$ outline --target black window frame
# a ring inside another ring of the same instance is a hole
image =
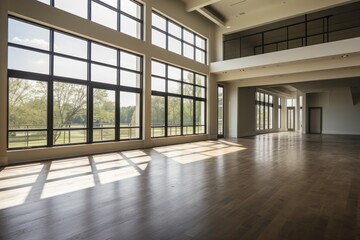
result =
[[[164,97],[165,101],[165,117],[164,115],[165,122],[164,126],[156,126],[151,123],[151,138],[157,138],[170,137],[181,136],[207,134],[207,76],[199,73],[170,64],[157,60],[153,59],[152,62],[156,62],[165,65],[165,76],[161,76],[152,74],[152,78],[159,78],[165,81],[165,92],[153,90],[151,92],[151,96],[159,96]],[[181,116],[180,121],[180,125],[176,126],[169,126],[168,121],[168,97],[175,97],[180,98],[181,103],[180,108],[180,114]],[[193,101],[193,134],[184,134],[183,128],[188,126],[184,124],[183,99],[189,99]],[[196,124],[196,103],[200,102],[204,104],[204,124]],[[171,93],[168,92],[168,81],[175,81],[181,84],[181,94]],[[177,68],[181,70],[181,80],[172,79],[168,77],[168,70],[169,66]],[[184,84],[190,85],[194,88],[193,96],[184,95],[183,91],[184,87],[183,88]],[[193,74],[193,83],[189,83],[183,80],[183,76],[184,71]],[[168,130],[169,127],[180,127],[180,134],[176,135],[169,135]],[[165,128],[164,136],[160,136],[154,137],[154,130],[157,128]],[[196,87],[200,87],[204,89],[205,93],[205,97],[196,97]],[[203,77],[205,81],[204,85],[196,84],[196,75]],[[205,130],[202,132],[197,132],[201,127]]]
[[[256,130],[259,131],[268,130],[272,130],[274,127],[273,121],[274,101],[275,97],[273,95],[265,93],[260,91],[256,91],[255,96],[255,101],[256,121]],[[270,95],[272,98],[272,102],[270,102]],[[272,117],[271,122],[270,120],[270,116]],[[263,101],[262,99],[262,94],[264,99]],[[256,97],[259,96],[259,99]],[[271,110],[271,115],[270,113]]]
[[[10,78],[18,78],[31,80],[44,81],[48,83],[47,108],[47,128],[42,130],[47,132],[47,145],[32,147],[19,147],[9,148],[9,140],[11,132],[24,132],[24,130],[9,130],[9,117],[7,121],[7,149],[10,150],[46,147],[61,146],[84,144],[135,140],[139,140],[143,138],[143,61],[143,56],[119,48],[115,48],[111,46],[59,30],[13,16],[9,15],[8,18],[48,30],[50,37],[49,50],[44,50],[9,42],[7,48],[12,47],[20,49],[25,49],[37,52],[45,53],[49,55],[49,74],[37,73],[11,69],[7,70],[7,80],[9,85]],[[57,82],[75,84],[86,86],[87,90],[87,127],[80,130],[86,130],[86,141],[82,143],[56,144],[53,141],[53,133],[57,130],[75,130],[75,128],[63,128],[59,129],[54,127],[54,109],[53,107],[54,85]],[[112,90],[115,91],[115,140],[101,141],[93,141],[93,130],[98,129],[93,127],[93,88]],[[140,120],[138,128],[139,130],[139,138],[128,138],[124,139],[120,137],[120,92],[122,91],[140,94],[139,104],[140,112]],[[87,42],[87,57],[86,59],[60,53],[55,52],[54,47],[54,33],[57,32],[81,39]],[[85,80],[58,76],[54,75],[54,56],[64,57],[75,60],[86,62],[87,66],[87,79]],[[91,65],[93,63],[104,66],[115,68],[117,69],[117,83],[113,84],[91,81]],[[102,46],[113,49],[117,51],[117,62],[116,66],[109,64],[91,60],[91,43],[95,43]],[[140,77],[140,83],[139,87],[121,86],[120,71],[124,70],[138,74]],[[137,70],[121,67],[120,55],[122,52],[130,54],[139,58],[139,69]],[[9,116],[9,102],[7,108],[7,116]],[[6,94],[9,100],[9,86]],[[28,131],[36,131],[32,129]]]

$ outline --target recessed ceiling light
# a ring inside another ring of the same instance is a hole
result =
[[[340,57],[345,58],[346,58],[350,55],[347,54],[345,54]]]
[[[230,29],[232,27],[230,26],[226,26],[227,29]]]

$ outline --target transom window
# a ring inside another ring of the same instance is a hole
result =
[[[153,10],[152,15],[152,44],[156,45],[160,47],[194,60],[201,63],[206,63],[207,47],[207,43],[206,39],[202,37],[190,30],[184,27],[165,17],[159,13]]]
[[[142,67],[142,57],[138,55],[104,45],[82,38],[15,18],[10,16],[9,21],[8,48],[9,113],[8,118],[8,148],[11,149],[60,145],[136,139],[141,139],[142,119],[141,113],[142,83],[143,72]]]
[[[186,135],[197,134],[206,134],[206,89],[207,85],[206,76],[190,71],[158,61],[152,60],[152,108],[151,137],[162,137]]]
[[[57,0],[37,0],[39,1],[55,7],[81,17],[92,21],[121,32],[139,39],[143,39],[143,5],[137,1],[131,0]]]

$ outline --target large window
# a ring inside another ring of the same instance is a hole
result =
[[[37,0],[39,1],[63,10],[86,19],[92,20],[92,21],[121,32],[139,39],[143,39],[143,5],[137,1],[131,0],[57,0]]]
[[[282,121],[281,117],[282,119],[282,113],[281,115],[282,109],[281,99],[279,96],[278,101],[278,126],[279,130],[281,127]]]
[[[182,26],[154,11],[153,10],[152,17],[152,43],[160,47],[194,60],[204,64],[208,61],[206,59],[207,51],[207,40],[190,30]]]
[[[206,132],[206,76],[157,61],[152,61],[152,110],[151,137],[161,137],[185,135],[198,134],[202,134]]]
[[[256,129],[259,130],[266,130],[273,129],[273,105],[274,107],[273,100],[273,96],[265,93],[260,92],[256,92],[256,99],[255,103],[256,107],[256,122],[257,126]]]
[[[142,61],[142,57],[134,54],[110,47],[65,33],[11,17],[9,21],[8,50],[9,102],[8,145],[9,149],[60,145],[136,139],[141,139],[141,125]]]

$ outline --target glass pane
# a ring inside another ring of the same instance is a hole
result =
[[[195,108],[196,113],[194,114],[196,114],[196,118],[195,119],[196,125],[205,125],[205,102],[201,101],[196,101],[196,110]]]
[[[194,83],[194,73],[193,73],[189,71],[183,70],[183,81],[186,82],[190,83]]]
[[[186,29],[184,29],[183,32],[183,39],[187,42],[193,45],[194,45],[195,35],[191,32]]]
[[[205,88],[201,87],[196,87],[196,95],[195,93],[196,97],[206,98],[205,97]]]
[[[34,25],[13,19],[9,18],[8,27],[9,27],[8,32],[8,42],[18,44],[25,46],[32,47],[45,50],[49,50],[49,42],[50,34],[49,30],[41,27],[38,27]]]
[[[83,18],[87,19],[88,13],[87,15],[88,5],[88,1],[86,0],[75,0],[77,1],[71,0],[54,0],[54,6],[65,11],[79,16]]]
[[[153,44],[162,48],[166,49],[166,36],[165,34],[158,31],[154,29],[152,31],[152,44]]]
[[[92,2],[92,7],[91,20],[107,27],[117,30],[117,25],[118,19],[117,21],[118,16],[117,12],[114,11],[108,8],[94,2]]]
[[[183,44],[184,51],[183,54],[185,57],[192,59],[194,59],[194,47],[185,43],[186,44]]]
[[[54,50],[55,52],[86,59],[87,57],[87,41],[64,34],[58,32],[54,32]]]
[[[123,68],[139,71],[141,70],[141,59],[139,56],[129,53],[122,51],[120,54],[120,66]]]
[[[91,64],[91,81],[93,81],[111,84],[117,85],[117,68],[107,67],[95,64]]]
[[[183,95],[190,96],[194,96],[194,86],[192,85],[187,84],[183,84]]]
[[[87,128],[87,87],[83,85],[74,84],[58,82],[54,82],[53,110],[54,112],[54,128],[60,129],[61,128]],[[58,139],[63,132],[59,131],[58,134],[54,134],[54,143]]]
[[[59,76],[73,78],[85,80],[87,79],[87,63],[85,62],[62,57],[54,56],[54,75]]]
[[[152,90],[155,91],[165,92],[165,79],[158,78],[154,77],[152,77]]]
[[[116,0],[100,0],[100,1],[105,3],[115,8],[119,8],[118,7],[117,4],[118,6],[118,1]],[[120,0],[122,1],[124,0]]]
[[[93,92],[93,127],[96,128],[100,128],[115,127],[115,91],[102,89],[94,89]]]
[[[181,133],[181,131],[176,127],[181,125],[181,98],[175,97],[170,97],[169,95],[168,100],[168,134],[169,136],[176,135],[180,135]]]
[[[168,78],[176,80],[181,81],[181,69],[179,68],[168,65]]]
[[[137,73],[132,72],[124,70],[121,70],[120,73],[120,85],[125,86],[140,88],[141,75]]]
[[[104,46],[99,44],[93,43],[91,43],[91,60],[112,65],[117,66],[117,50],[109,47]]]
[[[164,31],[166,31],[166,19],[153,12],[152,15],[152,26],[153,26],[160,29]]]
[[[120,1],[121,11],[122,11],[136,18],[141,19],[141,5],[138,4],[133,1],[129,0],[122,0]]]
[[[157,96],[152,96],[151,101],[151,119],[152,133],[152,137],[155,137],[164,136],[165,134],[164,128],[160,128],[160,127],[165,126],[165,97]]]
[[[142,25],[141,23],[130,18],[126,16],[122,15],[121,16],[120,26],[121,32],[136,38],[140,39],[141,37],[141,31]]]
[[[168,84],[168,92],[170,93],[181,94],[181,84],[180,82],[170,81],[169,79]]]
[[[202,49],[205,50],[206,48],[206,43],[205,39],[202,38],[196,35],[195,39],[196,45],[197,47]]]
[[[155,75],[165,77],[166,75],[166,65],[162,63],[156,61],[152,61],[152,75]]]
[[[45,131],[24,131],[18,132],[10,131],[9,134],[8,138],[8,142],[9,148],[24,148],[42,146],[46,146],[47,144],[47,132]]]
[[[197,61],[201,63],[205,63],[205,52],[201,50],[197,49],[195,51],[196,62]]]
[[[86,143],[87,141],[87,135],[86,130],[55,130],[53,136],[54,134],[54,145],[72,144],[79,143]]]
[[[94,129],[93,132],[93,141],[95,142],[104,141],[108,141],[115,140],[115,129]]]
[[[129,127],[140,126],[140,94],[136,93],[128,92],[122,92],[121,90],[120,95],[120,127]]]
[[[194,115],[193,111],[194,109],[193,105],[193,101],[192,99],[188,99],[184,98],[183,101],[183,126],[193,126]],[[191,132],[188,131],[192,128],[188,129],[186,127],[187,133],[188,134],[193,134],[193,131]]]
[[[181,27],[178,25],[174,23],[169,21],[168,24],[168,33],[176,37],[181,39],[182,35],[181,34]]]
[[[49,74],[49,55],[47,54],[40,53],[33,51],[20,49],[13,47],[9,47],[8,50],[8,68],[11,69],[25,71],[45,74]]]
[[[28,80],[16,78],[9,78],[9,95],[8,99],[9,113],[9,130],[20,129],[47,129],[47,82]]]
[[[174,38],[170,37],[168,37],[168,50],[181,55],[182,54],[181,49],[181,41],[178,40]]]
[[[202,86],[206,86],[206,77],[202,75],[196,74],[195,77],[196,84]]]
[[[224,133],[224,125],[223,127],[224,121],[223,122],[224,116],[224,88],[222,87],[218,87],[218,111],[217,115],[218,119],[218,135],[223,135]]]
[[[140,138],[140,128],[120,128],[120,139],[124,140],[125,139],[136,139]]]

